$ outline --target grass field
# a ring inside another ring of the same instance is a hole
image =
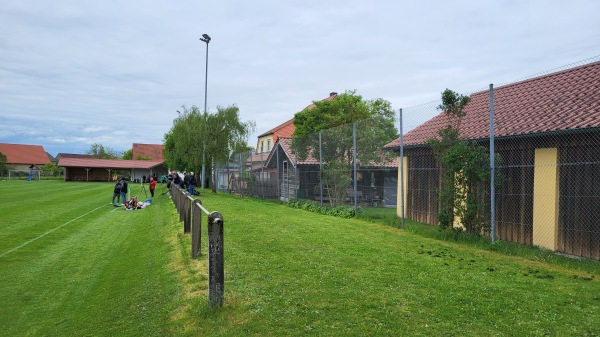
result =
[[[359,219],[341,219],[315,214],[273,203],[224,195],[203,195],[204,207],[222,212],[225,222],[225,306],[211,310],[207,305],[206,227],[203,231],[202,258],[191,261],[190,235],[184,235],[173,205],[159,184],[153,205],[143,210],[127,211],[109,205],[112,194],[112,183],[87,183],[0,181],[0,264],[0,335],[13,336],[411,336],[600,336],[600,263],[588,261],[569,263],[510,256],[459,242],[445,242],[377,223]],[[132,185],[133,193],[140,196],[139,185]]]

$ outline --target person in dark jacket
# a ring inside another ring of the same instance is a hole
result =
[[[127,199],[128,187],[127,179],[126,177],[122,177],[121,182],[122,180],[121,196],[122,203],[124,204]]]
[[[173,183],[177,186],[181,188],[183,188],[183,180],[177,171],[174,171],[173,174]]]
[[[189,192],[192,196],[195,195],[195,191],[196,179],[194,175],[194,172],[190,172],[188,184],[188,190]]]

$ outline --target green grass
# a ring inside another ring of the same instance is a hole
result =
[[[168,334],[171,311],[177,307],[177,279],[168,268],[170,245],[164,242],[165,226],[173,216],[169,202],[159,203],[140,211],[125,211],[122,207],[116,210],[110,205],[113,183],[81,183],[12,181],[0,183],[0,191],[4,197],[0,209],[1,228],[0,241],[0,305],[0,334],[8,336],[43,336],[110,335],[132,336]]]
[[[600,336],[600,279],[596,261],[577,265],[505,254],[489,249],[482,249],[468,242],[436,240],[410,230],[403,230],[364,219],[344,219],[320,215],[274,203],[205,192],[202,197],[205,208],[222,212],[225,223],[225,306],[212,310],[207,304],[206,227],[203,231],[202,258],[190,260],[190,235],[184,235],[170,199],[158,195],[150,208],[136,211],[113,210],[109,204],[113,184],[42,182],[0,182],[0,194],[8,196],[0,206],[0,255],[61,225],[58,229],[0,258],[0,325],[5,327],[0,334],[12,335],[254,336]]]

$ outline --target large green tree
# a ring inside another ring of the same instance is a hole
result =
[[[7,171],[7,159],[5,155],[1,152],[0,153],[0,176],[3,176]]]
[[[90,149],[86,152],[94,158],[101,159],[119,159],[120,155],[110,147],[105,147],[104,145],[97,143],[90,145]]]
[[[312,155],[316,159],[323,158],[324,166],[320,176],[328,193],[331,204],[335,205],[343,202],[347,196],[347,192],[353,180],[352,173],[354,161],[353,123],[356,123],[356,129],[357,165],[369,166],[378,165],[390,159],[391,153],[381,151],[384,145],[398,137],[394,122],[395,113],[390,102],[380,98],[371,100],[365,100],[354,91],[346,91],[333,99],[313,102],[314,107],[296,113],[294,119],[295,129],[292,146],[301,161]],[[321,141],[319,141],[319,131],[323,131]]]
[[[247,138],[254,128],[254,121],[242,122],[239,115],[239,109],[235,104],[225,108],[218,106],[216,113],[202,112],[194,106],[188,109],[184,106],[178,117],[174,120],[172,129],[165,135],[164,140],[165,149],[164,156],[168,166],[176,169],[198,172],[202,165],[211,169],[220,164],[225,165],[232,154],[249,149]],[[213,173],[212,190],[216,192],[215,178]]]

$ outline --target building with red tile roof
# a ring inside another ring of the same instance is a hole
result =
[[[495,190],[495,219],[496,239],[534,245],[560,252],[600,260],[600,224],[595,210],[600,209],[600,181],[599,177],[600,167],[600,61],[587,64],[498,87],[493,89],[495,155],[502,160],[497,170],[502,178]],[[449,124],[445,113],[441,113],[403,135],[404,154],[402,174],[405,190],[398,186],[398,216],[403,208],[405,217],[424,223],[437,224],[438,205],[437,192],[440,182],[440,169],[432,150],[427,144],[428,140],[438,136],[437,132]],[[489,148],[490,98],[488,91],[473,93],[460,123],[460,137]],[[400,138],[384,146],[399,151]]]
[[[593,63],[500,87],[494,89],[494,138],[533,136],[543,134],[571,132],[600,127],[600,62]],[[464,139],[489,139],[489,95],[487,90],[471,95],[471,100],[465,108],[466,116],[461,120],[460,137]],[[437,136],[437,131],[447,126],[447,119],[442,111],[437,116],[405,134],[402,139],[405,146],[426,144],[428,140]],[[385,146],[388,148],[398,148],[400,139],[397,139]]]
[[[258,136],[258,140],[256,149],[255,154],[269,153],[273,147],[274,144],[278,141],[280,137],[292,137],[295,131],[295,127],[293,123],[294,119],[293,118],[285,122]],[[329,96],[320,101],[331,101],[337,97],[337,92],[331,92]],[[311,109],[315,107],[314,102],[305,107],[302,111],[307,109]]]
[[[164,145],[160,144],[147,144],[133,143],[132,150],[132,159],[134,160],[145,159],[149,158],[154,161],[164,161],[163,154],[164,149]]]
[[[115,174],[126,172],[126,176],[132,180],[138,180],[144,175],[148,177],[155,174],[159,177],[168,172],[164,165],[164,161],[136,160],[108,159],[85,158],[79,157],[63,157],[58,161],[58,166],[65,168],[64,176],[66,181],[113,181]]]
[[[37,145],[12,144],[4,143],[0,143],[0,153],[5,154],[7,161],[7,168],[10,170],[18,170],[29,171],[31,165],[38,166],[38,167],[46,164],[51,163],[49,158],[42,145]]]

